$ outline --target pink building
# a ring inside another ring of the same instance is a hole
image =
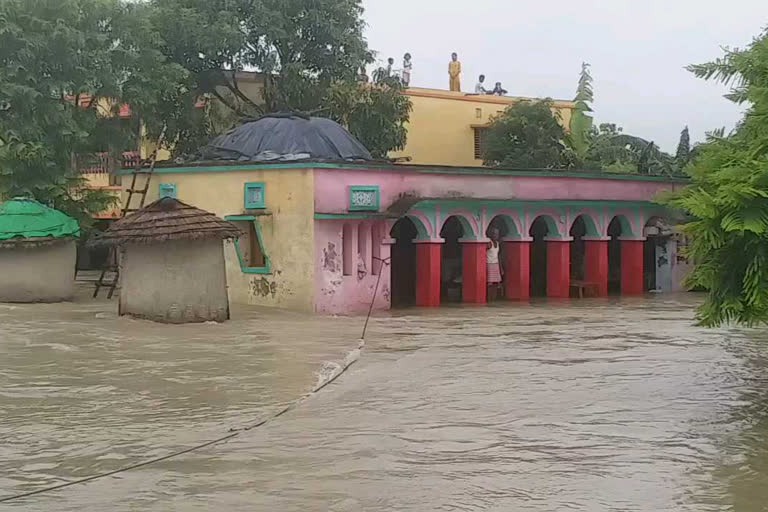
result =
[[[669,227],[676,222],[671,213],[652,201],[660,192],[684,186],[681,178],[579,172],[533,171],[363,163],[301,162],[291,163],[197,163],[187,167],[158,167],[158,194],[169,194],[239,224],[244,235],[227,254],[228,280],[231,301],[292,308],[323,313],[353,313],[367,311],[378,282],[375,309],[405,306],[438,306],[447,301],[486,303],[486,237],[490,227],[499,228],[502,238],[503,296],[509,300],[525,300],[534,295],[560,299],[582,295],[638,295],[650,291],[678,291],[689,264],[677,251],[682,241]]]

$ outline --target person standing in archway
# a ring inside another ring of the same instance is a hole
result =
[[[449,62],[449,66],[448,70],[449,74],[449,91],[455,91],[460,92],[461,90],[460,78],[461,72],[461,64],[458,60],[457,53],[453,52],[451,56],[451,62]]]
[[[494,301],[498,296],[502,281],[502,272],[499,260],[500,244],[499,240],[500,234],[498,228],[492,228],[489,232],[490,241],[488,244],[486,252],[487,280],[487,301]]]

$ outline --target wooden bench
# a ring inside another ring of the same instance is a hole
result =
[[[585,291],[587,296],[595,297],[598,296],[599,290],[597,283],[579,280],[573,280],[573,278],[570,282],[570,289],[575,291],[578,298],[583,298],[585,295]]]

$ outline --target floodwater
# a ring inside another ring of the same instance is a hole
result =
[[[206,511],[210,510],[341,511],[442,510],[567,511],[759,511],[768,510],[768,334],[758,330],[708,330],[691,326],[697,296],[655,297],[629,300],[596,300],[396,312],[373,319],[361,358],[334,382],[297,404],[293,410],[228,442],[118,475],[0,505],[0,510],[48,511]],[[262,309],[236,309],[233,321],[223,325],[167,326],[115,317],[115,303],[81,297],[76,303],[59,305],[0,305],[0,498],[122,467],[225,435],[230,428],[254,423],[302,397],[357,347],[363,319],[314,317]]]

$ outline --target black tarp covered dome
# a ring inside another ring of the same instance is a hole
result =
[[[247,122],[216,138],[201,149],[202,160],[255,161],[290,161],[307,159],[342,160],[372,160],[371,154],[361,143],[339,124],[329,119],[287,113],[289,114],[270,114],[253,121]]]

